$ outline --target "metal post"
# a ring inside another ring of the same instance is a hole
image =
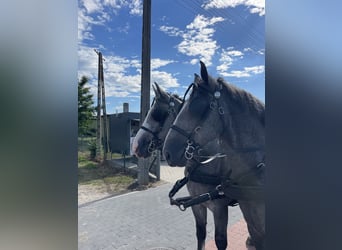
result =
[[[143,0],[143,20],[142,43],[142,65],[141,88],[141,99],[140,126],[145,118],[150,106],[150,56],[151,34],[151,0]],[[138,181],[139,185],[147,185],[149,181],[149,171],[148,173],[150,159],[144,159],[140,158],[138,161],[139,172],[138,173]]]

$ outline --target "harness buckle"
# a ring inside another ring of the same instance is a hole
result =
[[[222,196],[224,195],[224,191],[223,190],[222,185],[218,185],[218,187],[217,185],[215,189],[219,192],[217,193]]]
[[[148,147],[148,152],[151,153],[154,151],[155,151],[156,147],[156,142],[155,144],[154,140],[151,140],[151,141]]]

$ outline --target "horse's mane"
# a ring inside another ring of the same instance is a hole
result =
[[[183,100],[179,95],[174,93],[172,94],[168,92],[169,95],[177,99],[182,102]]]
[[[246,91],[226,82],[223,78],[219,77],[217,80],[218,83],[222,83],[224,87],[225,87],[227,91],[226,91],[229,96],[229,99],[240,106],[242,110],[247,110],[252,114],[256,115],[259,118],[263,125],[265,125],[265,105],[259,100],[251,94]]]

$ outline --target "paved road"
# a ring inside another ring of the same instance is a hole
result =
[[[163,185],[153,188],[147,190],[134,192],[119,196],[109,198],[83,206],[78,209],[79,223],[79,249],[85,250],[104,249],[135,250],[162,249],[191,250],[196,248],[195,224],[191,209],[181,212],[177,207],[169,206],[168,193],[173,184],[168,183]],[[242,222],[242,217],[240,210],[238,206],[233,208],[229,208],[229,226]],[[207,237],[208,241],[212,240],[214,235],[214,229],[213,219],[210,212],[208,216]],[[184,196],[188,195],[186,187],[179,192],[179,196]]]

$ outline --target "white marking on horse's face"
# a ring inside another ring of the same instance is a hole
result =
[[[133,141],[132,146],[132,151],[138,158],[139,156],[139,147],[143,146],[139,144],[140,141],[140,144],[143,140],[143,137],[148,136],[152,139],[152,135],[148,132],[140,128],[136,135]],[[149,119],[145,119],[143,126],[152,131],[155,131],[156,128],[147,121],[145,121]]]
[[[138,153],[139,141],[141,141],[142,136],[146,133],[144,133],[145,131],[141,129],[140,128],[136,135],[133,141],[132,146],[132,151],[138,158]]]
[[[138,157],[137,153],[138,145],[138,136],[140,132],[141,129],[140,129],[134,138],[132,145],[132,150],[133,154],[137,156]]]

